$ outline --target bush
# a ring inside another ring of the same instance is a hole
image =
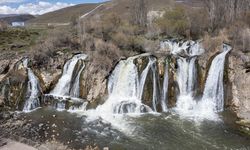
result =
[[[172,10],[166,11],[163,17],[158,19],[157,20],[156,22],[159,26],[162,32],[162,34],[166,34],[169,36],[182,36],[187,37],[187,31],[189,28],[189,22],[187,16],[185,15],[185,11],[183,7],[179,6],[177,6]]]
[[[193,39],[197,39],[201,38],[201,37],[204,33],[204,31],[208,31],[209,27],[209,21],[207,13],[205,13],[203,9],[193,9],[188,13],[188,17],[190,22],[190,35],[192,38]]]
[[[116,62],[120,59],[121,55],[121,53],[120,49],[113,44],[109,42],[104,42],[103,40],[99,39],[95,39],[95,49],[94,51],[90,51],[89,53],[91,60],[93,67],[94,68],[93,73],[98,73],[96,72],[102,71],[108,73]]]
[[[62,50],[66,50],[64,49],[71,50],[78,50],[79,48],[79,44],[71,37],[69,33],[57,30],[49,30],[49,32],[46,38],[40,40],[40,42],[33,46],[31,49],[33,53],[34,59],[35,60],[34,65],[38,66],[45,65],[47,64],[42,64],[47,62],[49,58],[53,58],[56,54],[57,51]]]
[[[238,21],[233,24],[231,24],[230,28],[228,30],[229,35],[230,39],[231,40],[233,45],[234,45],[235,49],[241,50],[243,52],[249,52],[250,50],[250,30],[247,24],[246,24],[242,21]]]

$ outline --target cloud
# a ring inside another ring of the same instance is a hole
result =
[[[40,15],[49,12],[64,8],[67,7],[72,6],[75,4],[63,3],[61,2],[53,3],[42,1],[37,2],[39,3],[28,3],[19,5],[17,8],[14,8],[6,5],[0,6],[0,14],[27,14]]]
[[[0,4],[9,3],[19,3],[25,1],[23,0],[0,0]]]

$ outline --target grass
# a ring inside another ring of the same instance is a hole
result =
[[[1,52],[6,51],[26,51],[28,50],[26,49],[35,44],[38,38],[45,34],[45,30],[43,29],[22,28],[8,28],[7,30],[0,32],[0,50]]]

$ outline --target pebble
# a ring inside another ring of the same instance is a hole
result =
[[[58,126],[56,124],[52,124],[52,127],[56,128]]]
[[[39,125],[40,129],[44,124],[42,123],[40,123]]]

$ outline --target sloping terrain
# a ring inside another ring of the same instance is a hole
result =
[[[71,21],[72,19],[83,15],[87,13],[95,8],[102,3],[93,3],[91,4],[81,4],[65,8],[39,16],[29,21],[29,23],[67,23]],[[107,13],[115,13],[123,17],[127,18],[130,14],[130,12],[133,7],[133,0],[112,0],[102,4],[104,4],[104,5],[93,13],[95,14],[99,14],[104,15]],[[180,3],[186,4],[192,6],[201,6],[201,0],[186,0],[182,1],[166,0],[149,0],[147,1],[148,5],[148,9],[151,10],[160,10],[169,8],[170,4],[175,4],[175,2]]]
[[[22,15],[0,15],[0,20],[2,20],[8,23],[9,24],[11,24],[13,22],[25,22],[31,19],[36,18],[32,15],[28,14],[24,14]]]
[[[43,15],[37,17],[29,21],[29,23],[67,23],[71,21],[71,19],[82,15],[90,11],[100,4],[80,4],[78,5],[77,5],[65,8],[52,12],[47,13]]]

